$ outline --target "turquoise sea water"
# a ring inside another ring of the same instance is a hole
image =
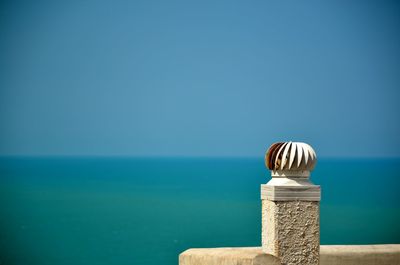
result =
[[[260,202],[260,184],[268,182],[270,176],[261,159],[171,159],[105,158],[0,158],[0,264],[82,265],[163,264],[169,265],[177,264],[178,254],[188,248],[197,247],[249,246],[260,246],[261,213]],[[400,243],[400,159],[384,160],[328,160],[320,159],[311,177],[313,182],[322,186],[321,218],[321,244],[351,244]]]

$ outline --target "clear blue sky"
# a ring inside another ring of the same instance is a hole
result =
[[[305,141],[314,146],[320,156],[400,156],[400,5],[395,2],[385,1],[214,1],[1,1],[0,9],[0,155],[121,155],[144,156],[262,156],[272,142],[283,140]]]

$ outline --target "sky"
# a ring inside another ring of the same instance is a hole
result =
[[[0,155],[49,156],[53,155],[138,156],[209,156],[262,157],[269,146],[276,141],[303,141],[312,145],[320,157],[400,157],[400,4],[388,1],[104,1],[0,1]]]

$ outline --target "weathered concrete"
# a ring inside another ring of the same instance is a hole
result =
[[[319,240],[319,202],[313,201],[278,201],[262,200],[262,247],[264,252],[280,258],[281,264],[294,265],[300,264],[304,265],[313,264],[319,264],[320,243]]]
[[[388,244],[384,245],[323,245],[320,247],[321,259],[321,265],[338,265],[336,264],[345,265],[400,265],[400,244]]]
[[[400,244],[394,245],[351,245],[329,246],[321,246],[320,253],[320,265],[400,265]],[[262,251],[261,247],[248,247],[246,248],[217,248],[189,249],[179,255],[179,265],[275,265],[280,264],[279,259]]]
[[[320,252],[320,224],[319,215],[320,187],[311,183],[308,178],[291,176],[291,178],[287,178],[285,174],[290,174],[294,172],[287,171],[274,174],[271,180],[267,184],[261,185],[262,213],[262,248],[265,253],[278,257],[283,265],[318,265]]]
[[[279,259],[273,256],[263,253],[260,247],[244,247],[242,248],[209,248],[189,249],[179,255],[179,264],[182,265],[280,265]]]

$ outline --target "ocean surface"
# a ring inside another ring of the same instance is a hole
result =
[[[119,265],[130,264],[169,265],[178,264],[178,254],[186,249],[198,247],[259,246],[261,241],[261,217],[260,184],[265,183],[270,179],[270,173],[266,169],[262,159],[146,158],[19,158],[2,157],[0,161],[0,264],[21,265],[31,264],[52,265]],[[361,244],[400,243],[400,159],[331,160],[321,158],[311,176],[313,182],[322,186],[321,216],[321,244]]]

